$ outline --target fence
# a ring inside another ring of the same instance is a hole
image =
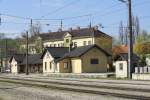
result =
[[[145,74],[150,73],[150,66],[145,66],[143,67],[135,67],[135,73],[138,74]]]

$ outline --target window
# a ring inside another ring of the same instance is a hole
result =
[[[77,47],[77,42],[74,42],[74,47]]]
[[[66,43],[69,43],[69,39],[66,39]]]
[[[47,70],[47,62],[45,62],[45,70]]]
[[[88,41],[88,45],[91,45],[92,44],[91,41]]]
[[[122,72],[123,68],[123,63],[119,63],[119,70],[121,70]]]
[[[55,47],[56,47],[56,44],[52,45]]]
[[[58,44],[58,47],[60,47],[60,44]]]
[[[52,67],[51,62],[49,63],[50,69],[51,71]]]
[[[98,59],[91,59],[91,64],[99,64],[99,63]]]
[[[86,41],[83,41],[83,46],[86,46]]]
[[[68,62],[64,62],[64,69],[68,69]]]

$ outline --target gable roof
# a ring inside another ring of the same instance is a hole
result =
[[[90,50],[95,47],[99,49],[101,51],[107,56],[111,56],[111,54],[110,54],[106,51],[100,47],[94,44],[95,45],[90,45],[79,47],[74,49],[70,52],[66,53],[62,58],[58,59],[58,61],[64,59],[65,58],[69,58],[67,57],[71,58],[75,57],[79,57],[83,55]]]
[[[25,54],[13,54],[15,55],[11,56],[10,60],[8,61],[11,62],[13,58],[19,63],[21,63],[23,60],[25,56]]]
[[[28,55],[28,64],[42,64],[42,59],[40,59],[41,55],[42,54],[32,54]],[[25,56],[22,63],[21,64],[21,65],[25,65],[26,63],[26,56]]]
[[[128,46],[126,45],[116,45],[112,47],[112,52],[115,53],[119,54],[122,53],[128,53]]]
[[[44,51],[41,57],[43,59],[44,56],[47,51],[51,54],[52,57],[56,59],[62,57],[64,54],[69,52],[69,48],[67,47],[47,47]]]
[[[128,61],[128,53],[121,53],[118,58],[117,60],[120,61],[125,61],[123,60]],[[135,54],[133,54],[133,58],[132,56],[133,60],[133,62],[136,62],[141,58]]]
[[[83,29],[79,29],[68,31],[54,32],[53,32],[41,34],[39,36],[44,40],[62,40],[63,39],[65,34],[68,33],[72,35],[72,37],[82,37],[86,36],[91,37],[92,36],[97,37],[101,36],[105,37],[112,38],[112,37],[108,35],[103,32],[100,31],[93,28],[81,28]]]

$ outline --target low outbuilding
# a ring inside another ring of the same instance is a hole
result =
[[[84,46],[76,48],[75,48],[71,50],[68,48],[56,47],[52,47],[46,48],[41,58],[43,59],[43,73],[56,73],[54,72],[61,73],[106,73],[108,69],[108,59],[111,55],[101,48],[99,46],[95,45],[87,45],[89,46]]]

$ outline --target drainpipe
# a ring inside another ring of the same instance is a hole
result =
[[[55,61],[53,59],[54,63],[54,72],[53,73],[57,72],[56,71],[56,68],[57,66]]]
[[[73,44],[72,41],[69,45],[69,52],[71,52]]]

